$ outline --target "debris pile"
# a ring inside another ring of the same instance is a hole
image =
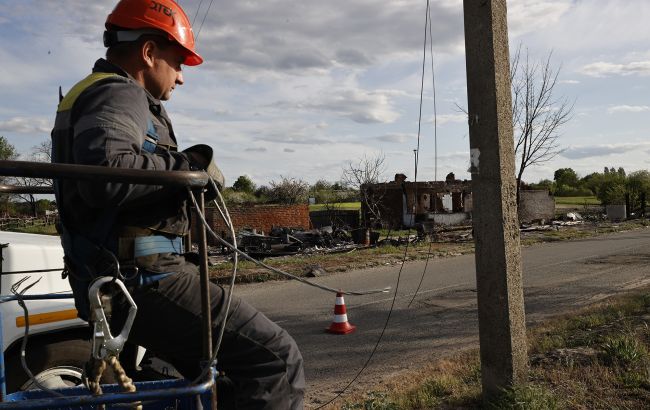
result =
[[[254,231],[246,230],[240,231],[237,236],[237,243],[239,248],[253,257],[260,258],[271,256],[293,255],[299,253],[313,253],[318,252],[327,253],[350,250],[356,248],[349,233],[343,229],[327,226],[320,229],[304,230],[283,227],[273,228],[269,235],[259,234]]]

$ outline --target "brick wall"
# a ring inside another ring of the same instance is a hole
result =
[[[262,205],[251,205],[232,207],[228,209],[234,224],[236,232],[245,228],[256,229],[258,233],[264,232],[265,234],[269,233],[273,226],[310,229],[309,208],[307,204],[284,205],[268,204]],[[218,212],[213,208],[206,209],[206,219],[214,231],[219,235],[223,231],[228,232]],[[194,228],[200,224],[198,217],[193,216],[193,221]],[[217,243],[208,235],[208,244],[213,245]],[[197,231],[192,230],[193,239],[197,238]]]

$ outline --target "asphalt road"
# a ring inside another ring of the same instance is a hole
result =
[[[432,358],[441,357],[463,348],[478,346],[478,329],[474,255],[429,260],[421,288],[412,304],[408,307],[425,267],[425,261],[407,262],[402,270],[398,286],[399,265],[343,273],[314,279],[319,283],[348,290],[373,289],[392,286],[391,293],[363,296],[346,296],[345,300],[350,322],[358,327],[355,333],[344,335],[331,335],[323,332],[333,319],[334,295],[294,281],[281,281],[236,287],[236,294],[250,302],[290,332],[296,340],[304,356],[308,388],[306,404],[313,408],[329,400],[352,379],[368,359],[385,324],[394,298],[394,304],[387,329],[370,364],[351,388],[361,391],[385,377]],[[526,320],[529,325],[551,316],[593,303],[606,297],[650,283],[650,229],[609,235],[591,239],[542,244],[522,249],[523,261]]]

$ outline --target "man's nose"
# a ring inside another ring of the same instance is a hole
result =
[[[184,83],[183,76],[183,74],[181,70],[177,71],[176,84],[181,85]]]

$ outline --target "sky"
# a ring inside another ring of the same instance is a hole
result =
[[[433,69],[430,52],[426,59],[421,123],[419,127],[426,0],[332,0],[328,1],[248,0],[227,1],[185,0],[179,1],[194,24],[197,46],[206,63],[184,69],[184,85],[176,88],[167,106],[181,149],[202,142],[214,147],[216,160],[230,185],[241,175],[248,175],[258,186],[285,178],[338,181],[347,163],[385,155],[384,180],[391,180],[395,173],[404,173],[413,181],[418,128],[420,132],[418,180],[442,179],[451,171],[460,179],[469,179],[469,137],[466,117],[462,110],[467,104],[462,0],[431,0]],[[552,177],[556,168],[571,167],[581,176],[610,167],[624,167],[627,172],[650,168],[650,98],[650,24],[650,2],[646,0],[507,0],[510,53],[522,46],[532,60],[543,60],[551,53],[551,66],[560,70],[555,95],[575,103],[571,121],[561,128],[558,142],[564,151],[549,162],[527,169],[522,180],[532,182]],[[116,0],[0,0],[0,131],[27,159],[33,147],[48,139],[54,120],[60,85],[64,92],[89,73],[96,59],[105,55],[102,40],[103,24]]]

